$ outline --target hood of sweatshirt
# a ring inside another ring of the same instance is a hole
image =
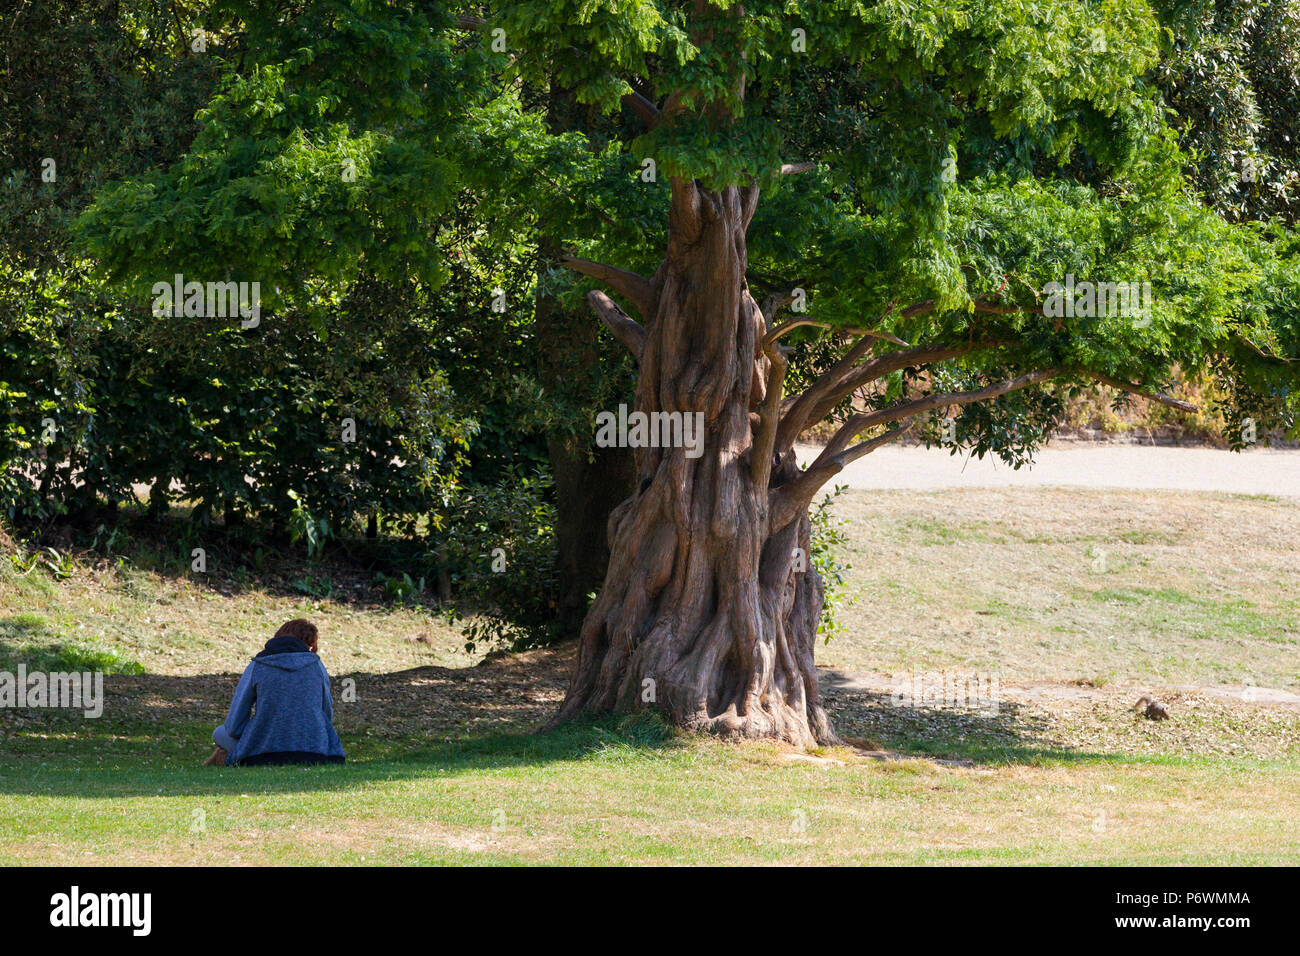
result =
[[[319,656],[307,649],[305,642],[293,637],[284,636],[271,639],[260,653],[253,658],[253,662],[290,672],[300,670],[319,662]]]
[[[297,653],[278,654],[254,657],[253,662],[257,664],[271,667],[290,672],[319,664],[319,656],[310,652],[295,652]]]

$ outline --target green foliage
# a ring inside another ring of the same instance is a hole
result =
[[[428,556],[429,568],[445,568],[456,590],[458,605],[445,610],[448,622],[461,624],[469,652],[481,647],[523,649],[549,643],[559,636],[553,628],[558,600],[554,507],[549,501],[550,477],[540,472],[533,475],[511,474],[494,486],[467,487],[443,531],[431,540],[435,548]]]
[[[29,552],[20,547],[7,557],[20,576],[25,576],[38,567],[46,571],[56,580],[65,580],[71,577],[75,568],[75,563],[70,555],[63,554],[53,547],[47,547],[30,551]]]
[[[4,164],[15,169],[0,191],[5,228],[0,257],[16,266],[0,275],[0,387],[11,413],[0,424],[0,500],[9,514],[36,521],[92,506],[97,499],[132,500],[132,485],[180,481],[200,520],[229,508],[287,524],[292,488],[337,528],[349,520],[360,500],[398,512],[431,506],[453,478],[472,424],[456,411],[444,379],[417,342],[426,301],[368,279],[315,298],[296,313],[281,313],[252,333],[215,321],[155,318],[130,291],[106,286],[75,251],[68,223],[105,179],[170,167],[189,145],[194,129],[178,121],[212,93],[213,66],[223,61],[223,45],[215,41],[203,58],[187,56],[171,41],[172,13],[146,4],[129,4],[117,20],[76,2],[63,4],[66,22],[51,24],[21,54],[39,61],[57,87],[5,102]],[[59,154],[58,183],[36,186],[26,171],[36,168],[40,141]],[[153,204],[148,220],[184,231],[194,209],[186,205],[163,215]],[[349,416],[358,421],[357,445],[345,449],[338,440],[340,422]],[[76,103],[73,114],[45,113],[41,105],[63,96]],[[158,249],[134,235],[125,244],[148,257]],[[48,64],[70,48],[74,71]],[[74,87],[78,81],[100,91],[99,97],[82,97]],[[153,261],[154,279],[164,279],[164,269]],[[108,186],[99,198],[118,195]]]
[[[316,518],[304,504],[300,495],[290,488],[287,495],[294,504],[289,517],[289,527],[292,543],[302,541],[306,549],[308,559],[318,557],[332,533],[328,518]]]
[[[297,579],[291,582],[291,586],[296,592],[322,600],[328,600],[333,596],[334,588],[333,580],[326,576],[322,576],[318,579],[308,578]]]
[[[1154,4],[1169,36],[1154,78],[1176,115],[1174,121],[1188,155],[1190,174],[1208,202],[1230,220],[1282,217],[1287,223],[1295,223],[1300,195],[1300,5],[1293,0],[1159,0]]]
[[[382,586],[385,596],[388,600],[403,604],[416,602],[425,592],[425,577],[420,577],[417,581],[412,579],[408,572],[403,572],[400,578],[387,576],[381,572],[376,574],[373,583]]]
[[[848,522],[835,517],[832,511],[833,503],[848,487],[843,485],[838,485],[810,510],[811,532],[811,562],[821,578],[824,590],[824,601],[817,631],[827,643],[834,637],[843,633],[845,627],[840,617],[841,610],[845,606],[842,595],[848,573],[853,568],[844,558],[844,552],[848,545],[848,537],[844,529]],[[850,598],[848,604],[856,603],[856,599]]]
[[[141,292],[172,271],[198,276],[215,264],[220,271],[212,280],[260,280],[267,309],[308,305],[320,293],[319,281],[342,282],[367,269],[381,280],[400,283],[413,276],[436,286],[441,280],[437,250],[427,242],[427,222],[446,209],[454,194],[453,152],[436,146],[454,132],[451,124],[471,83],[473,67],[452,57],[448,36],[433,32],[446,14],[415,9],[388,12],[367,2],[314,2],[292,17],[282,17],[273,3],[236,1],[216,5],[229,19],[209,53],[223,71],[217,92],[195,116],[199,132],[180,161],[104,188],[80,220],[79,229],[104,271]]]
[[[82,325],[65,345],[57,315],[46,311],[19,328],[45,332],[8,338],[0,358],[0,381],[19,381],[28,401],[14,407],[2,447],[7,512],[37,519],[83,507],[97,497],[132,501],[132,485],[154,485],[162,494],[172,480],[179,481],[201,518],[232,509],[287,525],[299,504],[337,530],[375,508],[392,515],[418,514],[439,505],[453,485],[475,424],[460,409],[442,374],[419,345],[421,319],[410,310],[379,313],[388,306],[357,291],[344,302],[339,337],[322,341],[305,319],[285,319],[253,336],[214,328],[207,334],[180,319],[156,319],[136,313],[118,314],[112,324]],[[35,310],[30,300],[15,313],[21,322]],[[46,442],[45,418],[55,425]],[[350,419],[356,440],[344,431]]]
[[[747,282],[758,297],[802,287],[817,325],[794,333],[790,388],[806,386],[833,362],[852,330],[874,324],[880,355],[906,344],[965,343],[950,358],[893,374],[856,398],[873,409],[1053,368],[1058,382],[971,405],[956,421],[958,446],[1025,463],[1066,400],[1100,376],[1158,390],[1210,369],[1230,434],[1249,417],[1263,434],[1296,426],[1295,356],[1300,350],[1300,271],[1293,232],[1300,35],[1294,0],[1025,0],[763,0],[695,5],[645,0],[528,0],[490,5],[482,25],[457,24],[458,5],[362,0],[218,0],[183,8],[137,0],[103,9],[91,0],[59,0],[3,40],[6,98],[0,108],[0,400],[0,499],[9,515],[38,522],[179,481],[199,523],[220,512],[281,526],[313,556],[373,513],[403,535],[432,520],[427,574],[383,579],[394,600],[415,600],[444,574],[489,623],[470,626],[469,643],[523,646],[544,640],[555,601],[553,495],[542,478],[519,479],[557,448],[587,448],[593,411],[629,394],[633,364],[607,338],[575,331],[589,284],[557,264],[566,252],[653,274],[663,254],[672,180],[764,187],[749,237]],[[151,315],[150,289],[175,275],[261,283],[262,324]],[[1065,280],[1150,283],[1150,316],[1051,317],[1042,308],[1045,287]],[[841,574],[824,502],[815,512],[828,588]],[[36,181],[51,142],[66,156],[58,183]],[[660,111],[648,125],[625,106],[633,91]],[[180,41],[200,24],[212,39],[201,57]],[[793,179],[777,174],[791,160],[816,165]],[[490,570],[495,547],[504,549],[507,571]],[[1240,177],[1244,160],[1258,163],[1256,183]]]

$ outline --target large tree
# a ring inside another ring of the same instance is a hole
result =
[[[819,697],[813,650],[823,587],[808,562],[810,500],[836,473],[940,410],[980,404],[951,426],[954,441],[1018,461],[1047,434],[1062,386],[1103,383],[1186,408],[1164,392],[1176,373],[1236,353],[1243,341],[1283,372],[1267,317],[1237,307],[1263,280],[1258,249],[1183,191],[1174,147],[1143,74],[1156,61],[1157,23],[1148,8],[1128,3],[695,3],[522,3],[496,5],[480,25],[510,45],[521,77],[550,73],[595,107],[624,106],[645,124],[626,150],[664,180],[667,230],[649,268],[573,254],[562,263],[600,284],[587,301],[638,362],[637,412],[702,414],[707,438],[698,458],[682,447],[638,449],[636,492],[610,516],[610,570],[581,630],[577,664],[558,722],[582,713],[655,707],[681,726],[808,745],[836,739]],[[1052,281],[1073,287],[1077,279],[1152,286],[1153,302],[1077,320],[1049,301]],[[790,337],[814,327],[838,334],[847,346],[796,390],[786,388]],[[795,441],[858,398],[823,450],[805,470],[796,461]],[[803,175],[804,185],[782,189],[783,175]]]
[[[634,489],[608,519],[609,571],[580,629],[577,665],[557,722],[590,712],[657,708],[681,726],[808,745],[836,739],[819,697],[813,650],[823,594],[810,554],[809,502],[845,466],[909,431],[1021,464],[1046,435],[1067,392],[1101,383],[1175,405],[1179,374],[1213,367],[1230,397],[1229,421],[1255,417],[1259,431],[1292,420],[1298,279],[1291,234],[1229,224],[1192,192],[1157,82],[1160,24],[1143,2],[950,0],[765,0],[544,0],[487,4],[318,0],[287,8],[267,0],[225,0],[222,31],[247,40],[254,66],[233,66],[185,159],[145,181],[108,190],[87,220],[96,253],[120,276],[145,288],[157,269],[220,262],[298,299],[365,269],[389,280],[446,281],[444,217],[453,205],[474,210],[478,250],[535,248],[539,349],[553,382],[603,352],[572,322],[581,296],[637,364],[634,411],[703,416],[704,446],[636,448]],[[1151,296],[1092,309],[1085,283],[1150,285]],[[797,462],[795,442],[829,419],[834,435],[806,469]],[[618,397],[597,389],[589,417]],[[1080,291],[1064,310],[1059,285]],[[455,292],[486,301],[489,288]]]

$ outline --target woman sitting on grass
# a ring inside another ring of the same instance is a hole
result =
[[[317,653],[317,628],[305,619],[293,619],[284,624],[244,670],[225,721],[211,736],[217,748],[204,765],[256,765],[343,762],[346,756],[331,720],[333,715],[329,676]]]

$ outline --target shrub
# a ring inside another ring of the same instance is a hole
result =
[[[551,478],[540,470],[531,476],[512,473],[494,485],[467,485],[456,501],[456,510],[430,544],[427,560],[431,570],[448,576],[459,600],[445,612],[449,622],[461,626],[470,653],[481,647],[517,650],[549,644],[559,637],[555,621],[559,595],[556,567],[555,509],[549,498]]]
[[[818,630],[826,642],[843,631],[843,625],[837,615],[844,603],[843,592],[846,574],[852,567],[842,559],[847,543],[847,537],[842,529],[848,521],[835,518],[831,510],[834,501],[848,486],[837,485],[810,511],[811,531],[811,563],[822,579],[825,595]],[[853,604],[855,599],[848,599],[847,604]]]

